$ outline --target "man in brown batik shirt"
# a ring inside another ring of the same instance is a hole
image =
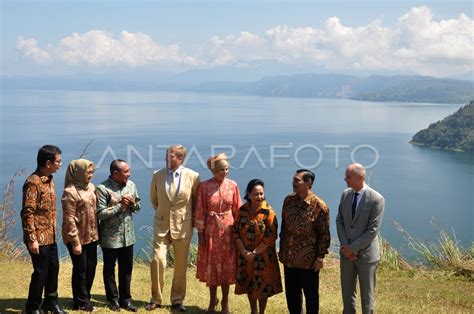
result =
[[[302,313],[302,289],[305,295],[306,307],[306,313],[317,313],[319,309],[319,271],[323,266],[323,260],[328,251],[330,244],[330,238],[329,225],[330,221],[329,210],[325,202],[311,191],[315,178],[314,172],[304,169],[299,169],[293,177],[293,188],[294,192],[285,198],[282,210],[282,226],[280,236],[280,244],[279,259],[284,264],[285,284],[285,290],[289,314]]]
[[[58,314],[66,313],[58,304],[58,296],[57,291],[59,267],[56,239],[56,196],[53,178],[52,174],[59,170],[61,163],[61,151],[58,147],[51,145],[45,145],[38,150],[37,161],[37,169],[26,180],[23,186],[23,199],[21,215],[23,230],[23,238],[32,259],[34,271],[31,277],[27,302],[25,308],[26,313],[40,314],[42,310]],[[43,287],[45,297],[42,304],[42,297]]]

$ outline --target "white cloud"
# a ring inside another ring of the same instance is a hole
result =
[[[434,21],[431,11],[427,6],[417,8],[413,8],[406,14],[399,18],[397,31],[399,39],[398,44],[400,48],[411,52],[419,60],[443,60],[448,62],[451,60],[455,62],[464,60],[471,63],[474,59],[473,53],[474,43],[474,21],[464,14],[460,14],[457,19],[443,20],[438,22]]]
[[[41,49],[35,39],[17,38],[17,48],[24,52],[25,56],[39,63],[60,60],[68,64],[84,64],[98,66],[120,65],[135,66],[155,64],[185,68],[196,66],[231,65],[240,66],[256,61],[309,64],[335,71],[356,70],[384,72],[385,71],[441,76],[447,76],[472,71],[474,60],[474,21],[463,13],[453,19],[437,20],[428,6],[413,7],[403,15],[393,27],[384,26],[381,20],[375,20],[367,25],[353,27],[347,26],[337,17],[330,17],[319,27],[293,27],[279,25],[269,29],[262,34],[257,34],[247,31],[238,33],[212,37],[206,42],[202,44],[194,55],[184,53],[179,45],[159,45],[147,34],[123,31],[116,36],[108,32],[100,30],[91,30],[82,34],[76,33],[60,40],[57,44]]]
[[[213,65],[217,65],[234,64],[242,61],[246,62],[249,61],[266,59],[264,58],[268,55],[266,43],[262,37],[248,32],[242,32],[237,35],[229,35],[222,38],[215,36],[210,39],[209,42],[210,47],[206,47],[202,50],[205,51],[204,59],[207,59],[207,63]]]
[[[17,38],[16,43],[16,48],[23,51],[25,55],[26,56],[34,61],[38,63],[44,63],[48,62],[50,58],[49,53],[39,48],[37,44],[37,40],[33,39],[25,39],[21,36]]]
[[[45,54],[51,56],[51,59],[60,60],[66,63],[75,65],[84,64],[96,66],[107,66],[116,65],[139,66],[151,64],[197,65],[197,60],[191,57],[182,54],[178,45],[159,45],[153,41],[151,37],[145,34],[123,31],[115,38],[112,33],[100,30],[91,30],[83,34],[74,33],[70,36],[61,39],[58,44],[49,47],[48,52],[37,48],[37,42],[34,38],[25,40],[20,36],[17,41],[22,44],[17,44],[17,48],[24,51],[26,56],[38,61],[38,57],[33,58],[31,51],[35,48]],[[24,44],[26,41],[29,45]]]
[[[269,59],[290,63],[297,62],[317,64],[331,70],[341,70],[352,69],[370,71],[395,71],[410,72],[427,75],[449,75],[471,71],[474,63],[474,21],[463,13],[454,19],[435,21],[430,8],[423,6],[414,8],[399,18],[397,25],[391,28],[383,26],[381,20],[376,20],[366,26],[352,27],[345,26],[338,17],[328,18],[320,28],[307,27],[293,28],[286,26],[277,26],[268,30],[261,36],[245,32],[245,37],[253,39],[249,42],[242,40],[243,33],[239,36],[214,37],[209,41],[212,48],[209,63],[231,64],[246,60]]]

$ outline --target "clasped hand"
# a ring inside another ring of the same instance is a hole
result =
[[[123,211],[125,211],[130,207],[136,206],[135,205],[135,197],[130,193],[126,193],[128,194],[123,195],[121,201],[119,202],[123,205],[122,206]]]
[[[255,256],[256,255],[254,251],[245,251],[243,255],[246,261],[250,263],[254,262]]]
[[[356,261],[357,260],[357,256],[355,255],[347,244],[345,244],[341,246],[341,251],[344,256],[348,259],[352,261]]]

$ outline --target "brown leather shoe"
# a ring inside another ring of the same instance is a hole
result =
[[[160,304],[156,304],[156,303],[151,302],[147,304],[145,308],[147,311],[151,311],[162,307],[161,306]]]

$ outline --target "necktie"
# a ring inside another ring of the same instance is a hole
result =
[[[357,205],[357,200],[359,193],[355,192],[357,193],[354,193],[354,196],[352,204],[352,219],[354,219],[356,209]]]
[[[175,177],[175,173],[173,172],[171,176],[170,189],[170,198],[174,198],[176,192]]]

